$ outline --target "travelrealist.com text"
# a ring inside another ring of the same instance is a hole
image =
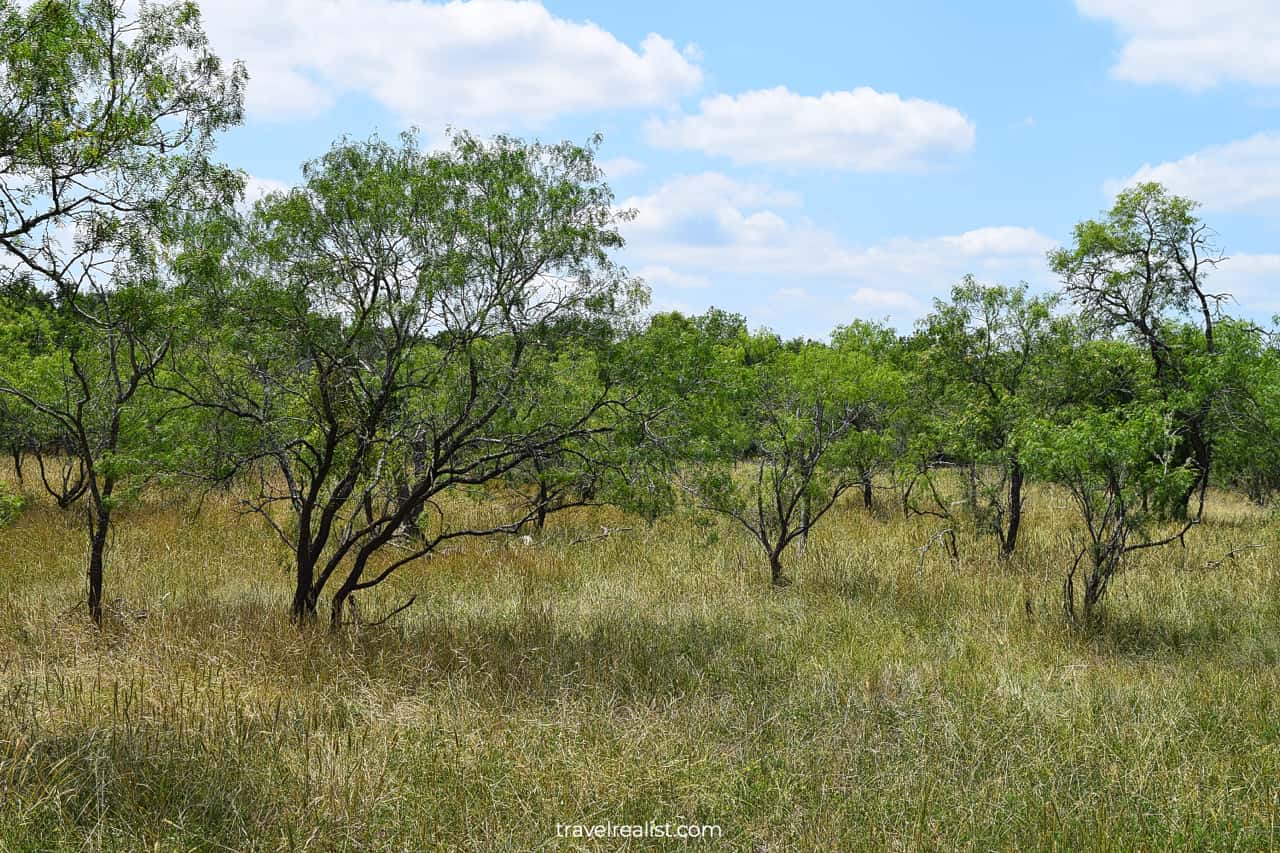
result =
[[[600,839],[611,838],[634,838],[719,839],[722,835],[722,828],[718,825],[675,824],[650,821],[643,824],[615,824],[611,822],[589,825],[556,823],[556,838]]]

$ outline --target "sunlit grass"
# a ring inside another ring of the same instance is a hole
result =
[[[197,520],[181,495],[150,494],[122,515],[110,557],[108,626],[95,632],[79,607],[84,546],[80,517],[37,501],[0,540],[0,850],[79,849],[568,849],[556,823],[719,823],[729,849],[1266,849],[1280,845],[1280,614],[1275,525],[1267,514],[1231,496],[1215,495],[1208,521],[1179,546],[1140,555],[1112,589],[1104,628],[1083,636],[1062,626],[1059,582],[1073,548],[1065,495],[1036,491],[1021,552],[1009,566],[995,560],[994,544],[962,529],[957,564],[939,547],[920,553],[939,523],[902,519],[886,506],[869,515],[850,500],[790,560],[791,588],[771,589],[763,556],[736,529],[673,517],[651,527],[609,511],[576,511],[553,520],[542,542],[472,541],[406,570],[359,602],[369,620],[416,593],[417,604],[385,627],[331,634],[289,624],[287,563],[264,527],[235,513],[229,496],[211,495]],[[604,524],[634,528],[582,544]],[[1232,549],[1261,544],[1209,568]]]

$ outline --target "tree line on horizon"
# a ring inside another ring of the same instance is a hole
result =
[[[1080,544],[1063,572],[1063,613],[1074,625],[1094,624],[1110,583],[1131,553],[1179,541],[1202,520],[1209,487],[1239,490],[1266,506],[1280,487],[1280,354],[1273,332],[1226,312],[1229,295],[1212,290],[1212,273],[1225,259],[1193,202],[1148,183],[1121,192],[1108,212],[1076,225],[1071,242],[1047,259],[1063,288],[1048,294],[966,278],[906,335],[880,323],[852,320],[823,341],[782,338],[727,312],[645,314],[647,288],[613,260],[625,220],[595,159],[596,146],[453,133],[447,149],[426,152],[412,132],[395,139],[342,140],[303,167],[303,182],[246,206],[243,173],[214,160],[217,134],[241,122],[246,72],[211,53],[194,3],[148,4],[130,19],[115,0],[0,1],[0,249],[8,263],[0,294],[0,437],[19,481],[86,519],[88,615],[100,624],[111,534],[122,506],[157,481],[233,488],[243,508],[272,530],[290,557],[293,619],[344,624],[354,596],[455,540],[539,530],[556,511],[606,503],[649,518],[690,508],[729,517],[762,548],[774,585],[786,585],[785,557],[848,494],[872,507],[875,489],[890,489],[896,510],[975,528],[989,539],[994,560],[1017,554],[1029,482],[1055,483],[1069,493]],[[501,496],[505,514],[482,522],[452,510],[450,495]],[[23,511],[23,493],[0,490],[0,521]]]

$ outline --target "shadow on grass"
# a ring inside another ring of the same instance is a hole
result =
[[[645,705],[695,694],[719,696],[789,684],[794,675],[794,652],[772,634],[766,612],[757,620],[743,615],[703,616],[622,609],[582,615],[577,608],[561,610],[547,604],[468,614],[428,600],[402,615],[400,624],[329,631],[326,621],[301,628],[267,602],[218,603],[184,601],[146,620],[124,623],[114,620],[100,633],[73,617],[60,623],[61,634],[27,646],[27,654],[48,661],[70,661],[69,648],[84,651],[84,643],[66,634],[93,639],[97,648],[121,661],[125,673],[134,654],[149,669],[158,660],[163,671],[199,679],[228,677],[242,682],[246,673],[270,691],[342,697],[356,684],[392,695],[429,693],[441,687],[473,695],[479,701],[513,704],[547,703],[595,695],[614,703]]]
[[[362,669],[373,678],[416,691],[429,689],[447,680],[510,701],[548,701],[579,693],[594,693],[614,700],[641,704],[693,694],[726,694],[742,688],[745,679],[757,686],[790,678],[785,665],[745,620],[666,619],[659,621],[636,614],[609,614],[585,622],[544,609],[485,619],[435,616],[400,630],[361,632],[349,638],[335,637],[330,642],[348,644],[363,661]]]
[[[9,747],[0,764],[8,779],[0,809],[0,847],[7,849],[63,849],[66,842],[81,847],[92,836],[100,849],[131,849],[145,838],[153,843],[161,839],[231,843],[256,835],[255,826],[270,815],[259,813],[270,788],[251,778],[247,763],[238,767],[213,755],[195,738],[151,724],[104,726],[72,722],[60,724],[56,729],[2,730]]]
[[[1099,653],[1146,658],[1183,658],[1210,654],[1229,640],[1229,633],[1222,624],[1215,622],[1190,625],[1166,619],[1154,614],[1116,614],[1112,612],[1105,615],[1096,625],[1081,631],[1079,636]]]
[[[341,839],[342,843],[322,849],[376,849],[377,823],[391,820],[395,810],[378,785],[353,781],[352,773],[376,746],[366,733],[309,725],[304,714],[263,715],[260,708],[235,708],[226,704],[207,716],[182,723],[162,713],[62,721],[35,727],[15,719],[0,725],[0,773],[5,777],[0,800],[0,850],[100,849],[129,851],[143,849],[204,849],[213,850],[302,849],[305,838]]]

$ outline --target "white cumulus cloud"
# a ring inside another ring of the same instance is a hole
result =
[[[624,156],[608,158],[597,161],[596,165],[604,172],[606,179],[616,179],[640,173],[645,170],[645,165],[640,161]]]
[[[974,147],[975,130],[971,121],[955,108],[932,101],[911,99],[865,87],[808,97],[779,87],[735,95],[720,95],[702,100],[698,113],[650,121],[645,129],[650,143],[661,147],[694,150],[731,159],[735,164],[763,164],[800,168],[822,168],[862,172],[910,171],[924,169]]]
[[[904,291],[859,287],[849,298],[849,302],[857,307],[895,312],[902,312],[910,316],[924,313],[924,305],[918,298]]]
[[[1031,229],[1013,226],[999,226],[975,229],[959,235],[941,238],[944,244],[958,251],[966,257],[1036,255],[1042,256],[1055,246],[1053,241]]]
[[[245,185],[245,205],[251,205],[272,193],[288,191],[292,187],[288,183],[274,179],[250,175],[247,179]]]
[[[797,281],[797,286],[775,290],[770,304],[777,308],[779,299],[792,305],[817,305],[807,297],[830,288],[845,290],[820,318],[829,325],[844,319],[848,308],[910,320],[920,315],[934,296],[943,296],[967,273],[995,281],[1046,280],[1045,254],[1056,243],[1031,227],[1003,226],[976,228],[952,235],[895,238],[868,245],[855,245],[804,217],[799,198],[766,185],[740,182],[716,172],[678,178],[623,203],[639,214],[625,229],[628,256],[650,269],[668,269],[704,279],[714,285],[767,280]]]
[[[635,274],[651,286],[662,287],[668,287],[683,290],[711,288],[711,281],[704,276],[682,273],[667,266],[657,265],[649,265],[638,270]]]
[[[1280,254],[1243,254],[1232,254],[1212,273],[1211,282],[1213,290],[1231,295],[1240,312],[1259,320],[1265,321],[1276,315],[1280,315]]]
[[[1261,86],[1280,86],[1280,4],[1273,0],[1158,0],[1075,0],[1077,9],[1086,16],[1111,21],[1125,40],[1111,72],[1115,77],[1139,83],[1166,83],[1200,91],[1230,80]]]
[[[1280,132],[1263,132],[1246,139],[1208,147],[1175,161],[1144,165],[1126,179],[1106,182],[1105,189],[1110,195],[1138,183],[1152,181],[1162,183],[1172,191],[1199,201],[1208,209],[1224,211],[1255,208],[1280,201]]]
[[[653,33],[632,47],[595,24],[557,18],[540,3],[529,0],[455,0],[445,3],[392,0],[206,0],[200,4],[214,50],[228,59],[244,59],[251,77],[247,95],[250,116],[282,119],[317,115],[348,93],[368,96],[406,122],[432,127],[454,121],[483,126],[513,122],[531,127],[565,114],[617,107],[664,106],[700,86],[702,75],[694,48],[680,49],[668,39]]]

